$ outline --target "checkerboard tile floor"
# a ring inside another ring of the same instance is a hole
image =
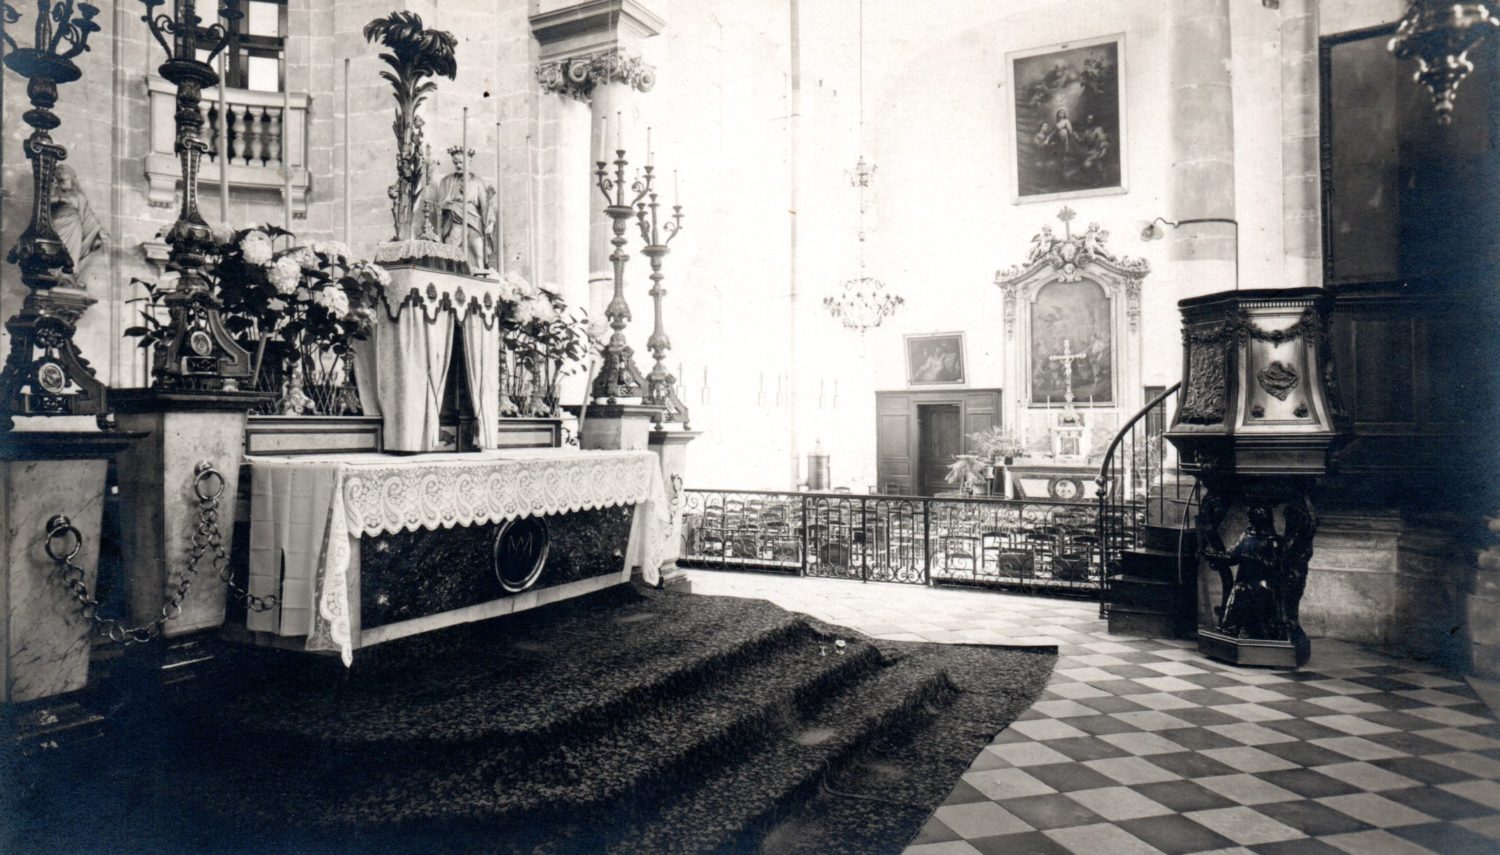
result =
[[[1409,855],[1500,852],[1500,730],[1492,687],[1427,665],[1332,641],[1315,639],[1312,660],[1299,672],[1238,668],[1201,657],[1192,642],[1109,635],[1093,604],[958,590],[692,571],[694,592],[756,597],[882,638],[960,643],[1056,644],[1060,655],[1051,682],[1039,701],[984,749],[907,850],[905,855],[1214,853],[1339,853]]]

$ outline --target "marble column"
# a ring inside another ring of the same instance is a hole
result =
[[[1234,132],[1230,67],[1231,37],[1228,0],[1171,0],[1169,61],[1172,171],[1170,189],[1170,219],[1235,218]],[[1230,223],[1189,224],[1169,231],[1169,255],[1174,261],[1195,262],[1191,276],[1195,290],[1204,293],[1235,288],[1236,230]]]
[[[1282,0],[1280,40],[1283,174],[1284,282],[1285,287],[1321,286],[1322,282],[1320,213],[1321,201],[1318,53],[1319,12],[1317,0]]]

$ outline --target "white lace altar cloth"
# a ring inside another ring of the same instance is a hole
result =
[[[248,629],[288,636],[306,635],[307,650],[337,650],[349,666],[360,632],[351,617],[359,596],[357,567],[351,567],[351,546],[360,536],[474,525],[632,504],[636,510],[623,570],[638,564],[648,584],[659,584],[661,563],[672,534],[658,455],[649,451],[582,451],[571,449],[508,449],[460,454],[426,454],[401,457],[377,454],[247,457],[252,469],[249,591],[257,596],[279,595],[278,608],[246,616]]]

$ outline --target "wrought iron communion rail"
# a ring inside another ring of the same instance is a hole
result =
[[[685,491],[682,566],[765,572],[866,581],[981,587],[1081,596],[1097,596],[1103,580],[1096,507],[1090,503],[827,493],[709,490]]]

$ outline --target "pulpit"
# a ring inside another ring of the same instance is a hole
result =
[[[1199,648],[1205,654],[1239,664],[1294,668],[1307,661],[1311,648],[1298,616],[1318,522],[1310,497],[1315,478],[1331,469],[1335,453],[1350,439],[1349,418],[1342,405],[1331,359],[1328,319],[1332,298],[1320,288],[1223,292],[1181,301],[1184,346],[1182,398],[1166,437],[1178,449],[1182,469],[1199,477],[1206,491],[1196,518],[1201,563],[1215,573],[1219,588],[1212,624],[1199,630]]]

